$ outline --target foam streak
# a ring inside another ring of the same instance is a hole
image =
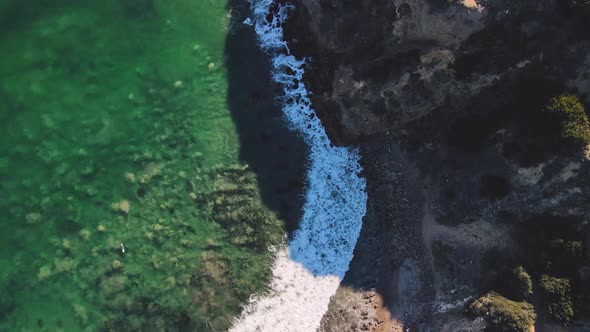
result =
[[[319,328],[322,317],[327,310],[330,299],[335,293],[349,266],[361,227],[362,219],[366,212],[366,180],[360,176],[359,154],[357,149],[333,146],[313,109],[306,89],[302,81],[305,60],[298,60],[290,54],[287,44],[284,40],[282,25],[293,5],[289,4],[278,5],[272,0],[250,0],[253,12],[252,23],[257,34],[261,48],[271,56],[273,68],[273,79],[284,87],[283,113],[289,126],[300,133],[308,146],[307,190],[299,227],[288,246],[279,250],[276,254],[269,291],[260,297],[252,298],[230,331],[238,332],[261,331],[315,331]],[[272,5],[274,9],[272,17],[268,15]]]

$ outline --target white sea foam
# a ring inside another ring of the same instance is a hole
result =
[[[287,123],[302,136],[308,146],[308,163],[306,195],[299,227],[289,245],[277,251],[272,271],[272,278],[266,294],[251,299],[230,331],[240,332],[261,331],[315,331],[319,328],[321,319],[328,307],[330,299],[335,293],[349,266],[365,213],[367,197],[365,190],[366,182],[360,175],[359,153],[357,149],[333,146],[313,109],[302,80],[305,62],[292,56],[284,39],[282,25],[293,5],[289,4],[280,5],[271,22],[266,20],[273,0],[251,0],[253,15],[251,22],[258,36],[260,46],[271,56],[274,80],[284,87],[283,111]]]

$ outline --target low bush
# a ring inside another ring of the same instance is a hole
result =
[[[540,287],[544,305],[549,316],[556,320],[567,324],[570,321],[574,314],[573,305],[571,297],[571,291],[570,280],[563,278],[558,278],[547,275],[541,275]]]
[[[524,300],[528,298],[532,293],[532,281],[530,275],[526,272],[522,266],[517,266],[510,271],[510,277],[509,279],[511,292],[516,300]]]
[[[554,124],[556,132],[561,143],[577,146],[590,144],[590,122],[582,104],[576,96],[569,94],[562,94],[562,95],[552,98],[546,106],[544,110]]]
[[[525,302],[518,302],[510,300],[494,292],[490,292],[474,301],[469,305],[468,309],[473,315],[485,317],[489,330],[493,331],[510,332],[528,332],[530,327],[534,324],[536,317],[533,306],[529,303]]]

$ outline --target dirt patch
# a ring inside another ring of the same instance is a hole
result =
[[[478,4],[475,0],[463,0],[462,3],[465,7],[472,9],[474,9],[480,12],[483,11],[484,8]]]

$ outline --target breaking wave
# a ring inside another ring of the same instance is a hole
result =
[[[361,169],[358,149],[334,146],[330,141],[320,121],[312,108],[308,93],[302,81],[305,60],[298,60],[291,54],[283,37],[283,25],[293,4],[279,4],[272,0],[250,0],[253,14],[245,23],[253,25],[258,37],[260,47],[270,55],[273,68],[273,79],[284,88],[283,111],[288,125],[302,136],[308,147],[308,157],[307,184],[302,216],[298,228],[289,244],[276,252],[271,281],[265,294],[251,299],[230,330],[235,332],[256,331],[314,331],[318,329],[322,318],[328,307],[330,299],[335,293],[349,266],[366,210],[367,195],[365,190],[366,182],[360,175]]]

